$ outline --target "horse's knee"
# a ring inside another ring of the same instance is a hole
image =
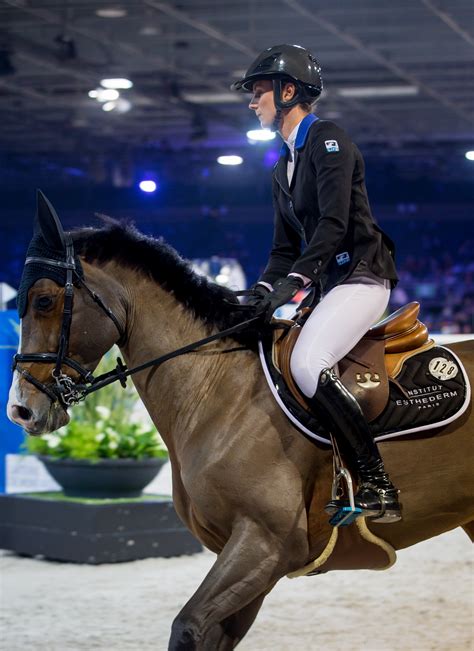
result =
[[[188,620],[182,618],[178,615],[173,622],[172,626],[171,635],[168,648],[169,651],[197,651],[197,639],[196,632]]]
[[[309,554],[309,544],[306,530],[300,532],[294,538],[287,550],[285,574],[298,570],[307,563]]]

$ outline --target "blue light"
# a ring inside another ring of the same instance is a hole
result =
[[[139,188],[144,192],[151,193],[155,192],[157,188],[157,185],[155,181],[151,180],[142,180],[139,184]]]

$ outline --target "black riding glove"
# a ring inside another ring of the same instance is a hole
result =
[[[287,303],[301,290],[304,285],[304,283],[302,279],[296,276],[288,276],[277,281],[274,285],[273,291],[267,295],[265,306],[265,322],[269,323],[275,310],[279,307]]]
[[[252,293],[246,300],[246,305],[256,308],[258,312],[260,309],[266,300],[268,295],[270,294],[270,290],[262,284],[257,283],[252,285],[250,289]]]

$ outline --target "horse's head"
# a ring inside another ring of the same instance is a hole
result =
[[[69,421],[67,407],[81,398],[79,388],[91,381],[93,371],[104,353],[124,335],[125,314],[120,299],[117,285],[104,270],[83,261],[75,254],[73,240],[70,234],[65,232],[53,207],[42,193],[38,191],[38,206],[34,234],[29,246],[18,294],[18,309],[21,320],[20,350],[15,357],[14,376],[7,409],[8,417],[32,435],[53,431]]]

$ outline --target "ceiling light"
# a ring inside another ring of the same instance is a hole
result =
[[[143,192],[150,193],[155,192],[157,188],[157,185],[155,181],[151,180],[147,179],[149,180],[143,180],[139,183],[139,187]]]
[[[127,15],[127,10],[119,6],[111,7],[104,7],[96,10],[95,12],[97,16],[105,18],[119,18],[123,17]]]
[[[470,150],[465,153],[465,156],[467,160],[474,161],[474,150]]]
[[[123,98],[120,98],[114,101],[108,101],[102,105],[102,109],[107,112],[114,111],[117,113],[122,114],[128,112],[132,106],[131,102]]]
[[[100,87],[93,90],[89,91],[88,96],[91,98],[95,99],[100,102],[104,102],[113,101],[118,99],[120,95],[118,91],[114,89],[105,89]]]
[[[275,133],[267,129],[256,129],[247,131],[247,138],[252,142],[256,142],[269,141],[275,139]]]
[[[217,162],[222,165],[232,166],[239,165],[243,163],[243,159],[241,156],[235,155],[222,155],[217,158]]]
[[[221,104],[242,102],[242,98],[238,93],[224,92],[218,92],[214,93],[210,92],[200,93],[183,93],[182,98],[186,101],[198,104]]]
[[[396,97],[417,95],[420,89],[416,86],[410,85],[400,85],[398,86],[366,86],[341,88],[337,91],[339,96],[350,98],[361,98],[384,97]]]
[[[107,78],[101,80],[101,86],[107,89],[129,89],[133,87],[133,82],[126,78]]]

